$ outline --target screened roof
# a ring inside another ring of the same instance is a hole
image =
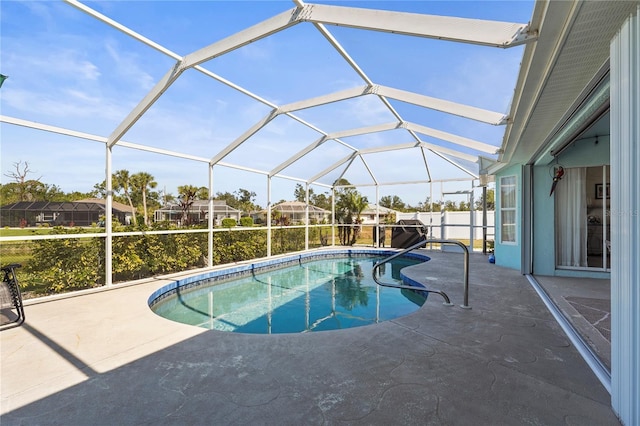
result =
[[[224,200],[213,200],[213,211],[216,213],[236,213],[240,212],[240,211],[230,206],[228,206]],[[209,212],[209,202],[206,200],[194,200],[189,207],[189,212]],[[166,205],[156,211],[164,212],[175,211],[182,212],[184,207],[178,204],[172,203]]]
[[[378,205],[374,204],[368,204],[366,208],[363,210],[361,214],[365,215],[369,215],[382,214],[380,215],[393,214],[398,213],[398,211],[393,209]]]
[[[111,63],[114,79],[129,79],[121,67],[139,67],[144,80],[115,97],[89,120],[44,112],[37,104],[3,107],[3,129],[9,124],[101,143],[110,149],[112,170],[141,167],[159,179],[171,180],[173,187],[189,182],[226,190],[249,185],[250,179],[267,177],[328,188],[341,177],[358,186],[410,184],[440,180],[476,177],[498,156],[524,44],[536,39],[527,24],[533,4],[518,2],[356,2],[352,3],[256,2],[189,2],[174,10],[175,2],[89,3],[68,0],[51,11],[52,21],[69,19],[84,26],[72,37],[78,37],[77,53],[86,56],[84,63],[100,67],[101,77],[107,77]],[[1,90],[4,98],[12,84],[29,86],[12,75]],[[80,41],[94,33],[103,44],[94,48]],[[76,79],[89,69],[69,69]],[[113,88],[107,78],[102,78],[104,93]],[[153,25],[154,21],[171,23],[167,29]],[[57,102],[77,102],[80,95]],[[207,166],[213,166],[213,176],[207,176]],[[158,156],[169,160],[159,167]],[[190,176],[198,169],[198,183]],[[457,12],[459,16],[445,16],[445,12]],[[37,68],[28,74],[37,79]],[[290,194],[271,198],[290,198]]]
[[[67,202],[33,201],[22,201],[2,206],[2,211],[23,211],[40,212],[44,211],[55,212],[71,211],[78,212],[104,211],[105,205],[104,200],[80,200],[82,201]],[[126,213],[131,213],[132,209],[128,206],[117,202],[113,202],[113,210],[116,211]]]
[[[295,201],[290,201],[279,203],[273,206],[272,209],[283,213],[297,213],[302,214],[306,212],[307,208],[307,204],[303,202]],[[330,212],[319,207],[313,205],[309,205],[308,207],[310,214],[317,213],[330,213]]]

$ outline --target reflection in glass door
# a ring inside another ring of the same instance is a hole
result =
[[[610,265],[610,189],[609,166],[604,166],[600,167],[587,167],[587,246],[588,266],[592,268],[596,268],[609,269]]]

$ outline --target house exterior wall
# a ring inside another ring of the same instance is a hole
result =
[[[533,167],[533,244],[533,273],[541,275],[547,275],[600,278],[608,277],[608,273],[599,271],[556,269],[555,224],[555,196],[548,195],[553,181],[552,170],[556,162],[551,164]],[[598,138],[598,145],[591,141],[585,141],[571,146],[558,156],[557,163],[566,168],[600,166],[609,164],[610,136],[603,136]],[[562,179],[557,184],[562,185]]]

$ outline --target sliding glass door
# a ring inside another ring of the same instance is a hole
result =
[[[610,236],[609,211],[610,199],[609,170],[608,166],[599,166],[595,167],[583,167],[565,168],[562,180],[557,186],[555,193],[556,227],[556,267],[563,269],[596,269],[605,270],[609,269],[610,261]]]

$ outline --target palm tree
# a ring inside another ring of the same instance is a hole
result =
[[[368,201],[366,197],[361,195],[355,188],[349,187],[339,189],[336,193],[336,217],[339,223],[347,225],[339,227],[339,235],[342,245],[354,245],[359,233],[359,228],[352,229],[351,225],[355,222],[361,224],[361,213],[368,206]],[[346,179],[341,179],[334,184],[343,186],[350,185]]]
[[[133,213],[133,223],[135,227],[137,224],[136,210],[133,205],[130,192],[131,186],[131,178],[130,174],[128,170],[123,169],[115,172],[115,173],[112,177],[113,182],[113,187],[115,191],[122,191],[127,199]]]
[[[209,198],[209,189],[206,187],[200,187],[197,189],[196,198],[198,200],[208,200]]]
[[[147,192],[147,189],[152,189],[157,187],[157,182],[154,181],[154,177],[150,174],[145,172],[140,172],[131,176],[131,182],[132,186],[139,190],[142,196],[144,224],[148,226]]]
[[[356,191],[355,191],[350,194],[350,203],[351,215],[356,217],[355,222],[358,225],[362,223],[361,213],[368,205],[368,201],[367,197],[362,195]],[[354,230],[350,245],[354,245],[360,233],[360,226],[357,226]]]

